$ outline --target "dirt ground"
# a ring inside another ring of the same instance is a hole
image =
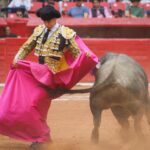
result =
[[[100,139],[98,144],[92,144],[90,140],[90,136],[93,125],[92,120],[92,116],[90,111],[88,97],[90,96],[87,94],[81,94],[67,95],[67,94],[53,101],[49,110],[47,122],[51,130],[51,134],[53,142],[51,143],[46,143],[40,146],[38,149],[43,150],[150,150],[150,129],[144,116],[142,123],[142,126],[144,137],[140,138],[141,139],[137,138],[133,131],[133,122],[130,118],[131,128],[131,134],[129,139],[124,142],[119,133],[120,133],[120,127],[115,119],[112,114],[110,110],[104,111],[102,115],[102,120],[99,132],[100,134]],[[0,150],[29,150],[30,143],[19,141],[0,135]]]

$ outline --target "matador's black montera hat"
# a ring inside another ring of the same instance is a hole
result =
[[[48,21],[54,18],[60,18],[61,17],[61,13],[60,15],[59,11],[58,11],[52,6],[48,5],[46,6],[45,6],[37,10],[36,15],[42,19],[44,21]]]

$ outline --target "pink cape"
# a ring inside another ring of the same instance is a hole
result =
[[[66,57],[70,66],[65,70],[54,74],[48,69],[47,65],[41,65],[37,63],[33,62],[25,61],[18,61],[18,65],[17,68],[11,68],[8,75],[3,92],[0,98],[0,133],[4,135],[9,136],[13,138],[20,139],[33,142],[37,141],[38,142],[42,142],[50,140],[50,130],[46,122],[47,114],[49,108],[51,103],[51,99],[50,93],[47,92],[46,88],[50,88],[54,89],[57,87],[61,87],[70,88],[74,86],[78,82],[95,66],[98,60],[96,56],[89,50],[79,37],[77,37],[76,40],[80,48],[81,52],[80,56],[75,60],[72,59],[66,55]]]

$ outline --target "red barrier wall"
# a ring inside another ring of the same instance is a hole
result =
[[[65,18],[61,17],[63,18],[58,19],[58,22],[63,25],[70,27],[76,31],[80,37],[87,38],[87,37],[94,38],[150,38],[150,19],[148,18],[98,18],[100,19],[94,18],[69,18]],[[10,26],[12,32],[23,37],[27,37],[31,35],[35,27],[39,25],[39,24],[43,24],[42,20],[32,13],[33,14],[29,14],[29,18],[21,18],[17,17],[13,14],[11,14],[11,16],[6,19],[2,18],[1,20],[0,18],[0,34],[3,34],[4,32],[3,30],[6,25]]]
[[[71,18],[62,18],[58,19],[58,22],[63,25],[70,27],[76,31],[80,37],[85,38],[130,38],[150,38],[150,19],[148,18],[98,18],[100,19],[94,18],[73,18],[69,17]],[[42,22],[40,18],[34,17],[34,20],[33,18],[29,18],[29,20],[27,24],[27,28],[29,32],[29,34],[31,34],[33,30],[37,25],[42,24]]]
[[[16,18],[14,17],[15,18],[10,18],[6,19],[8,25],[11,29],[12,33],[14,33],[18,35],[19,36],[23,37],[27,37],[32,33],[30,32],[29,34],[29,31],[27,27],[28,18],[21,18],[21,19],[17,17]]]
[[[107,52],[111,51],[112,52],[123,53],[127,54],[137,60],[143,67],[148,75],[150,82],[150,66],[149,68],[150,60],[150,39],[84,39],[84,41],[87,45],[96,55],[100,57],[101,56]],[[15,39],[7,38],[9,39],[0,40],[0,83],[4,82],[9,69],[9,67],[12,61],[14,56],[20,47],[26,39],[27,38],[21,38]],[[83,82],[88,81],[92,81],[95,79],[89,74],[82,80]],[[37,58],[32,54],[30,54],[27,58],[27,59],[36,61]]]
[[[109,52],[123,53],[127,54],[139,62],[143,67],[148,75],[148,77],[150,82],[150,66],[149,68],[150,60],[150,39],[84,39],[85,42],[97,56],[101,56],[106,53]]]

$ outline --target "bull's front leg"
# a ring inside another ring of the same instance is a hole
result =
[[[98,143],[99,137],[99,128],[101,120],[101,114],[102,110],[95,107],[92,107],[91,112],[92,110],[93,117],[93,121],[94,127],[92,131],[91,138],[92,142],[97,143]]]
[[[150,99],[149,94],[146,99],[147,104],[146,102],[145,107],[145,111],[147,120],[149,125],[150,125]]]
[[[144,134],[143,134],[141,125],[143,114],[144,114],[143,109],[139,109],[136,113],[136,114],[133,115],[134,121],[134,127],[138,137],[141,138],[145,137],[144,136]]]

